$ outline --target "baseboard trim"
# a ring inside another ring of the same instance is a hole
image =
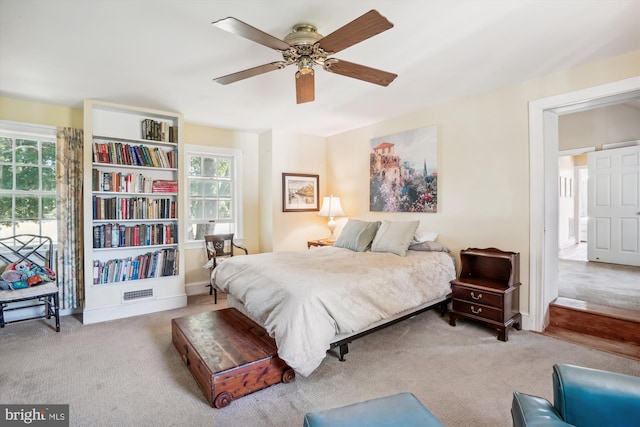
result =
[[[187,295],[183,294],[167,298],[160,298],[149,300],[142,300],[138,302],[129,302],[125,304],[121,304],[112,306],[95,308],[85,308],[82,314],[82,320],[83,324],[90,324],[130,317],[162,311],[181,308],[187,306]]]
[[[208,294],[210,289],[206,286],[210,283],[209,282],[203,281],[202,282],[198,282],[187,284],[185,287],[185,292],[187,296],[204,294]]]

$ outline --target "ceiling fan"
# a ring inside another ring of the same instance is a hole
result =
[[[295,25],[290,33],[282,40],[275,37],[232,17],[221,19],[212,23],[216,27],[245,38],[278,51],[282,54],[283,60],[274,62],[251,68],[214,79],[217,83],[226,84],[235,82],[294,64],[299,67],[295,75],[296,81],[296,98],[298,104],[314,101],[315,97],[314,72],[313,66],[318,65],[330,72],[384,86],[388,86],[397,76],[396,74],[330,57],[334,54],[391,28],[393,24],[375,10],[371,10],[363,15],[326,36],[319,34],[313,25],[304,23]]]

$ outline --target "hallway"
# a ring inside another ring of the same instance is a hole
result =
[[[559,296],[603,305],[640,311],[640,267],[593,262],[587,262],[586,242],[559,251]]]

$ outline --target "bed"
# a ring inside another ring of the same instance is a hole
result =
[[[348,350],[348,343],[357,338],[431,308],[438,307],[444,312],[450,299],[450,281],[455,279],[455,263],[446,248],[422,244],[410,246],[408,240],[401,255],[392,251],[375,251],[368,248],[381,249],[369,243],[352,248],[343,247],[339,238],[334,247],[329,246],[303,251],[265,253],[229,258],[212,271],[212,283],[220,290],[226,293],[229,306],[234,307],[264,327],[276,341],[279,357],[300,374],[306,377],[317,368],[331,348],[337,348],[342,361]]]

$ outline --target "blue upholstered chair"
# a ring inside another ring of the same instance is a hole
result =
[[[444,427],[442,423],[424,407],[420,401],[411,393],[406,392],[378,398],[352,404],[346,406],[319,411],[309,411],[304,418],[304,427],[388,427]]]
[[[563,427],[567,426],[586,427],[640,427],[640,377],[569,365],[554,365],[553,370],[554,405],[542,398],[514,391],[511,413],[514,427]]]

